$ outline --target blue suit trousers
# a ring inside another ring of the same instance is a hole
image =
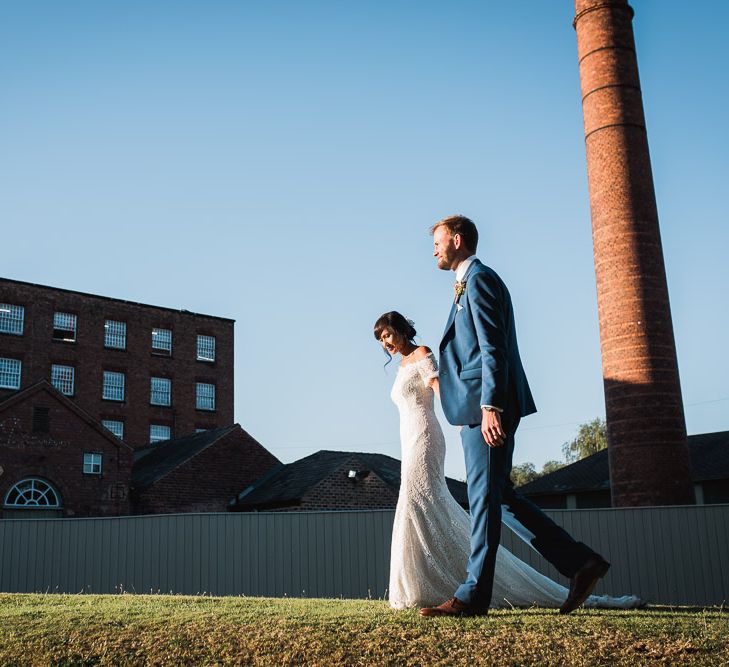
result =
[[[480,424],[463,426],[461,433],[466,468],[471,519],[471,554],[468,562],[466,579],[454,595],[474,611],[487,611],[491,601],[497,550],[501,539],[502,505],[533,535],[532,546],[566,577],[574,575],[595,552],[583,543],[575,541],[567,532],[556,524],[533,503],[515,491],[510,478],[514,446],[514,436],[519,420],[511,423],[506,418],[502,423],[508,438],[502,446],[490,448],[482,436]]]

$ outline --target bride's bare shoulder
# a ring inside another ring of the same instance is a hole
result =
[[[419,346],[413,353],[413,360],[416,361],[424,358],[433,352],[429,347],[425,346]]]

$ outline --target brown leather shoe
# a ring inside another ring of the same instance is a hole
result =
[[[453,597],[440,605],[433,607],[425,607],[420,609],[420,614],[424,616],[450,616],[454,617],[467,616],[486,615],[485,611],[478,611],[471,608],[456,598],[457,597]]]
[[[560,608],[560,614],[569,614],[583,604],[594,588],[598,580],[605,576],[610,567],[609,563],[599,556],[593,556],[571,577],[569,593],[567,598]]]

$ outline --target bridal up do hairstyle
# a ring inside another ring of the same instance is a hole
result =
[[[396,311],[390,311],[379,317],[375,323],[374,328],[374,337],[379,342],[384,330],[388,329],[405,341],[415,344],[413,340],[417,333],[412,322]],[[391,356],[386,350],[385,352],[389,359],[387,363],[391,360]]]
[[[433,235],[436,229],[442,226],[446,228],[452,236],[459,234],[463,240],[464,244],[471,252],[476,253],[478,242],[478,231],[474,222],[470,219],[462,215],[454,215],[442,219],[435,224],[430,230],[430,234]]]

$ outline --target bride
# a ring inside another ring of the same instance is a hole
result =
[[[431,349],[413,343],[416,332],[411,322],[398,312],[392,311],[381,316],[374,325],[374,334],[390,359],[398,353],[402,359],[390,394],[400,413],[400,435],[402,452],[401,483],[394,521],[391,550],[389,592],[390,606],[397,609],[434,605],[449,597],[464,579],[470,550],[470,517],[449,493],[444,474],[445,440],[434,410],[434,393],[439,396],[438,367]],[[559,607],[568,595],[567,589],[536,571],[500,545],[497,556],[491,607]],[[643,602],[635,596],[613,597],[590,595],[584,606],[625,609],[642,606]]]

